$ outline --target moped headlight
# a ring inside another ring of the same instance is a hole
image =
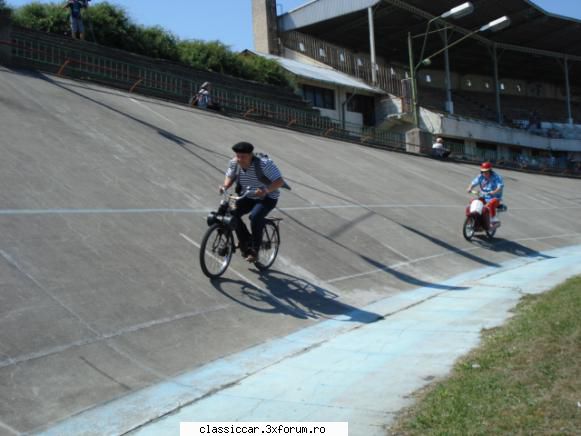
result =
[[[216,223],[217,221],[216,214],[215,212],[211,212],[207,217],[207,225],[210,226]]]
[[[233,217],[231,216],[224,216],[222,220],[223,224],[228,227],[232,227],[233,223]]]

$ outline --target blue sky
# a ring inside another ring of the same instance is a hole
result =
[[[134,22],[148,26],[159,25],[182,39],[218,40],[228,45],[234,50],[238,51],[248,48],[253,48],[251,0],[108,0],[112,3],[124,7]],[[581,0],[532,0],[539,6],[549,12],[581,19]],[[310,0],[277,0],[278,13],[286,12],[308,2]],[[8,4],[15,7],[30,3],[32,0],[7,0]],[[55,2],[48,0],[39,0],[44,3]],[[101,0],[92,0],[93,5]]]

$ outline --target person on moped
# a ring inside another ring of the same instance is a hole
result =
[[[497,209],[500,206],[502,199],[504,184],[502,177],[492,169],[492,164],[489,162],[485,162],[480,165],[480,175],[479,175],[473,179],[467,190],[470,193],[473,188],[477,186],[480,188],[487,206],[490,212],[490,223],[498,223],[499,221],[496,215]]]
[[[277,204],[280,194],[279,189],[285,184],[280,171],[273,161],[267,157],[258,157],[253,154],[254,146],[247,142],[238,142],[231,147],[236,156],[230,161],[223,184],[220,188],[220,192],[227,190],[236,182],[238,186],[237,192],[245,192],[249,190],[249,194],[236,201],[236,208],[231,212],[234,218],[234,228],[239,242],[242,255],[250,262],[255,262],[262,238],[262,233],[267,215]],[[250,213],[251,235],[241,217]],[[261,166],[257,172],[257,165]]]

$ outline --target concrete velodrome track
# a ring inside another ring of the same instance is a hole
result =
[[[455,276],[521,259],[542,257],[544,252],[581,243],[581,181],[502,170],[509,210],[493,243],[481,238],[469,244],[461,236],[467,182],[477,173],[477,167],[387,152],[257,124],[80,82],[0,68],[0,435],[38,432],[73,416],[193,370],[221,358],[288,335],[335,316],[356,313],[343,319],[344,326],[372,323],[386,314],[379,311],[359,310],[381,300],[423,288],[445,291],[462,291],[465,286],[446,281]],[[284,192],[275,215],[283,217],[281,253],[271,272],[261,274],[237,257],[223,279],[211,283],[199,270],[197,245],[206,229],[205,216],[220,201],[217,192],[233,143],[245,139],[274,158],[294,190]]]

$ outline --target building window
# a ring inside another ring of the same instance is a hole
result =
[[[327,57],[326,56],[326,53],[324,48],[319,48],[319,56],[323,58]]]
[[[299,49],[301,52],[305,52],[305,46],[303,42],[299,42]]]
[[[486,89],[490,89],[491,87],[491,85],[489,81],[485,81],[484,84],[484,88]]]
[[[504,83],[501,82],[500,85],[500,89],[501,91],[505,91],[506,88]]]
[[[339,53],[339,58],[340,62],[345,62],[345,54],[342,52]]]
[[[523,93],[523,88],[521,84],[516,84],[515,87],[516,92],[520,94]]]
[[[357,58],[356,62],[358,67],[362,67],[363,65],[363,60],[361,58]]]
[[[471,88],[473,85],[472,81],[470,79],[466,79],[465,82],[465,86],[469,88]]]
[[[310,101],[313,106],[315,107],[334,110],[335,108],[335,95],[334,91],[330,89],[317,87],[309,85],[303,85],[303,95],[306,100]]]
[[[425,76],[425,80],[427,83],[431,83],[432,81],[431,75],[430,74],[426,74]]]
[[[390,67],[390,75],[392,76],[396,76],[396,73],[393,67]]]

